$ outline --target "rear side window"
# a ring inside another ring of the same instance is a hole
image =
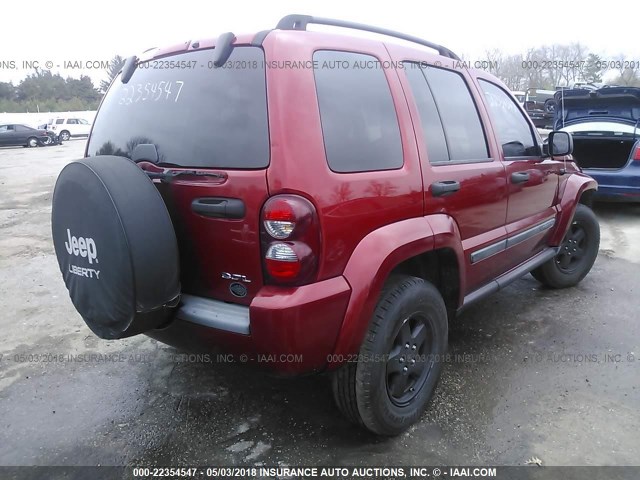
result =
[[[55,123],[58,124],[62,124],[64,123],[64,119],[57,119]]]
[[[450,161],[449,153],[444,130],[433,96],[429,88],[423,73],[417,64],[409,63],[405,63],[405,70],[417,107],[430,163],[441,163]]]
[[[433,97],[443,127],[449,154],[449,161],[483,161],[489,158],[488,147],[478,112],[472,96],[463,77],[458,73],[435,67],[427,66],[419,68],[424,76]],[[416,64],[412,64],[411,68],[417,68]]]
[[[128,83],[123,85],[118,77],[110,88],[95,119],[87,150],[88,155],[117,155],[130,158],[136,146],[140,144],[155,144],[160,162],[189,167],[244,169],[265,168],[269,163],[269,140],[264,53],[259,47],[234,47],[228,63],[239,68],[212,68],[215,50],[211,49],[183,53],[139,65]]]
[[[502,146],[504,157],[533,156],[541,155],[535,140],[529,123],[524,116],[513,100],[506,92],[496,85],[483,80],[479,80],[480,85],[487,103],[496,130],[496,134]]]
[[[375,66],[380,63],[374,56],[338,51],[317,51],[314,53],[315,79],[325,148],[328,165],[333,171],[341,173],[397,169],[403,165],[403,155],[398,121],[389,86],[382,68]]]

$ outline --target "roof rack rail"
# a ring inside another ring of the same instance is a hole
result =
[[[277,24],[276,29],[285,30],[306,30],[307,24],[316,24],[340,27],[365,31],[394,37],[422,45],[436,50],[440,55],[457,60],[461,60],[458,56],[450,50],[445,47],[426,40],[399,32],[382,28],[359,23],[327,18],[317,17],[306,15],[291,14],[284,17]]]

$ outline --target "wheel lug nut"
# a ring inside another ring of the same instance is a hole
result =
[[[401,362],[399,363],[403,363],[405,362],[405,358],[403,355],[402,357],[400,357],[399,361]]]
[[[415,344],[410,348],[415,351],[417,347]]]
[[[410,363],[412,364],[410,365],[414,365],[416,363],[415,359],[411,359]]]
[[[408,369],[405,365],[405,367],[403,367],[403,371],[405,374],[408,370]]]
[[[409,343],[406,343],[405,346],[406,350],[407,349],[410,347]]]

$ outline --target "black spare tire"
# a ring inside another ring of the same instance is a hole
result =
[[[128,337],[157,327],[169,320],[180,296],[179,257],[176,237],[170,217],[160,194],[146,174],[130,160],[116,156],[97,156],[70,163],[60,173],[54,190],[52,206],[52,233],[56,256],[73,304],[93,332],[101,338],[112,339]]]

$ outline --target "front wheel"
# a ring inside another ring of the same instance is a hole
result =
[[[565,288],[577,285],[590,271],[598,254],[600,238],[600,230],[598,221],[593,211],[585,205],[578,204],[572,222],[556,256],[531,272],[536,279],[546,286],[553,288]]]
[[[63,141],[68,141],[70,138],[70,133],[67,131],[62,131],[60,134],[60,139]]]
[[[395,276],[388,281],[381,295],[359,354],[358,362],[346,364],[333,374],[332,383],[336,403],[345,416],[353,422],[363,425],[372,432],[383,435],[397,435],[419,420],[433,394],[441,372],[448,339],[448,325],[446,308],[442,298],[435,286],[419,278],[407,276]]]

